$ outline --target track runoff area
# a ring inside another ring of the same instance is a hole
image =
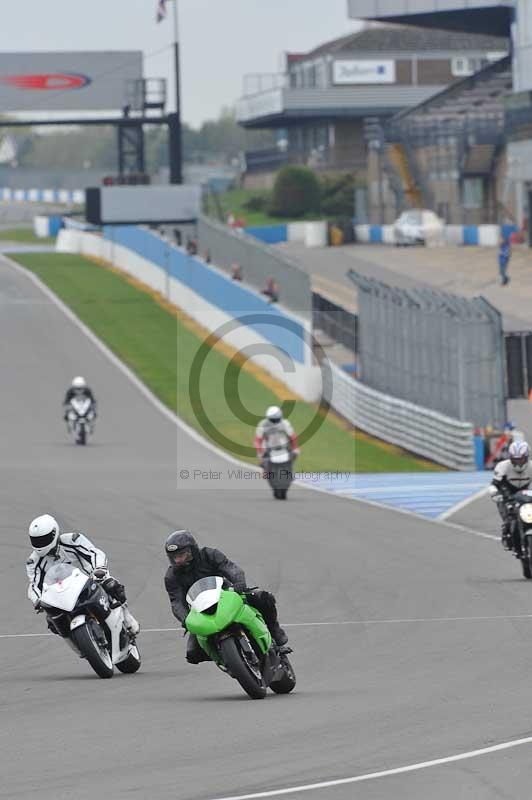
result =
[[[531,778],[530,665],[532,660],[530,587],[495,540],[496,522],[491,504],[482,497],[443,523],[294,486],[287,504],[274,503],[263,486],[238,492],[208,486],[200,492],[176,490],[176,456],[202,469],[224,469],[226,461],[182,429],[115,360],[22,271],[3,259],[0,263],[1,351],[3,384],[0,425],[4,456],[0,494],[3,530],[0,569],[0,662],[2,678],[0,746],[1,797],[92,798],[102,785],[108,797],[179,798],[183,800],[287,796],[346,798],[472,798],[527,797]],[[161,546],[168,532],[180,524],[194,529],[202,543],[220,547],[245,567],[249,581],[274,590],[291,641],[298,684],[293,694],[253,702],[209,663],[192,667],[184,662],[184,642],[174,625],[162,584],[165,561]],[[82,529],[108,552],[113,571],[126,583],[132,609],[141,621],[143,666],[138,674],[101,682],[59,641],[49,635],[25,598],[26,527],[30,518],[44,511],[57,515],[64,527]],[[66,383],[81,367],[98,389],[101,416],[92,446],[76,449],[66,438],[57,408]]]

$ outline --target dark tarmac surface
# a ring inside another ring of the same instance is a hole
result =
[[[226,471],[226,462],[177,429],[33,284],[0,260],[0,440],[2,444],[0,564],[0,797],[51,800],[133,797],[152,800],[207,800],[343,778],[448,756],[532,735],[532,619],[507,618],[532,612],[532,586],[496,542],[443,525],[295,488],[286,503],[275,504],[265,487],[254,482],[235,490],[208,480],[190,489],[176,488],[176,471],[188,465]],[[293,646],[298,685],[291,696],[249,701],[238,685],[209,664],[193,667],[184,662],[184,640],[174,631],[144,632],[138,640],[144,657],[141,673],[101,681],[55,637],[3,638],[8,634],[42,633],[46,628],[27,600],[24,564],[29,551],[26,530],[30,519],[43,512],[55,513],[66,528],[79,528],[109,553],[111,570],[126,583],[131,606],[145,629],[174,627],[161,579],[166,567],[161,543],[174,527],[192,527],[202,543],[220,547],[244,567],[251,585],[259,584],[274,591]],[[532,774],[531,745],[406,774],[294,794],[288,797],[376,800],[468,800],[529,797]],[[64,388],[75,373],[84,375],[97,392],[101,414],[93,443],[78,449],[68,440],[59,413]],[[485,529],[494,524],[494,507],[484,502],[462,512],[458,521]]]

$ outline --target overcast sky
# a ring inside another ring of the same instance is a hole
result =
[[[277,72],[280,68],[280,54],[285,51],[305,51],[332,38],[348,33],[358,26],[347,17],[347,0],[178,0],[182,54],[182,108],[184,120],[197,127],[205,119],[217,117],[222,105],[233,105],[241,93],[243,74],[253,72]],[[170,50],[158,55],[151,55],[173,42],[172,0],[168,2],[168,17],[159,24],[155,24],[156,0],[2,0],[2,16],[0,28],[0,51],[131,49],[141,49],[145,55],[145,75],[170,78],[173,73]]]

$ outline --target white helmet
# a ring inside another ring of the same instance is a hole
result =
[[[56,548],[60,533],[58,523],[51,515],[45,514],[34,519],[29,526],[29,534],[31,543],[36,553],[41,557],[46,555],[51,552]]]
[[[529,462],[529,447],[526,441],[519,442],[514,442],[509,446],[508,455],[514,469],[518,472],[523,472]]]
[[[87,384],[85,379],[81,376],[77,376],[72,380],[72,384],[71,385],[73,389],[77,389],[79,390],[87,388]]]
[[[266,417],[269,421],[273,423],[277,423],[281,421],[283,417],[282,411],[280,407],[276,406],[270,406],[266,411]]]

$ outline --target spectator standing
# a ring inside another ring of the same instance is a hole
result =
[[[498,255],[500,276],[501,280],[501,285],[504,286],[508,284],[510,280],[507,274],[507,270],[511,255],[511,247],[509,238],[505,237],[501,237],[500,242]]]

